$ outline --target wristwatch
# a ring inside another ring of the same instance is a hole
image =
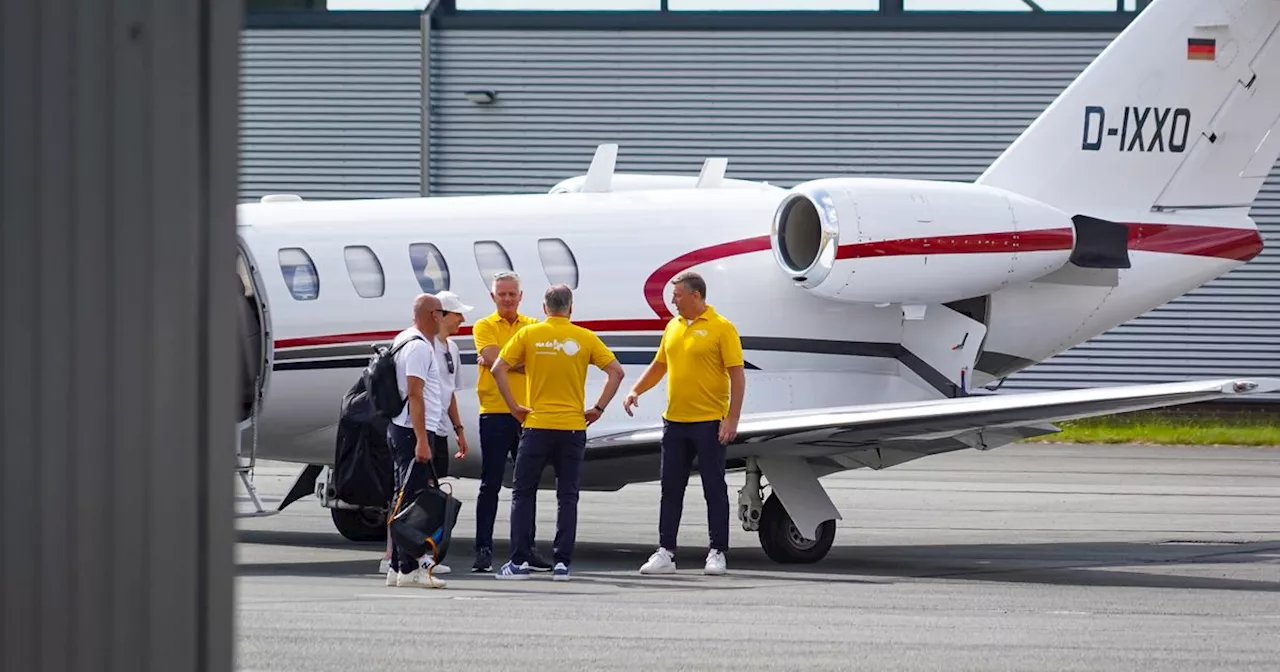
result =
[[[605,409],[600,407],[599,405],[594,405],[593,408],[602,414],[605,412]]]
[[[460,433],[464,431],[464,426],[459,424],[453,427],[456,433]]]

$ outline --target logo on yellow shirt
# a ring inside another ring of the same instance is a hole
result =
[[[697,329],[692,332],[698,336],[705,337],[708,335],[708,331],[704,329]]]
[[[554,354],[558,352],[571,356],[576,355],[580,350],[580,346],[574,339],[553,340],[535,343],[535,346],[538,350],[537,354]]]

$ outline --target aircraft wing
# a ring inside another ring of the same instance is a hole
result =
[[[920,402],[890,403],[761,414],[744,414],[740,420],[737,437],[727,450],[730,462],[750,456],[774,458],[803,458],[819,474],[860,467],[882,468],[927,455],[964,448],[987,449],[1024,438],[1060,431],[1051,422],[1190,403],[1246,394],[1280,390],[1280,379],[1222,379],[1030,393],[973,396]],[[615,432],[593,437],[587,441],[587,461],[635,462],[629,481],[646,480],[655,469],[651,459],[659,453],[662,430],[660,423],[629,431]],[[596,481],[586,488],[607,489],[623,485]]]

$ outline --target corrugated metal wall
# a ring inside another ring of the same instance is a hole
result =
[[[305,198],[333,198],[415,196],[420,194],[421,64],[420,34],[415,30],[245,30],[242,35],[240,198],[251,201],[269,193],[298,193]]]
[[[878,175],[972,181],[1112,39],[1114,34],[716,32],[457,31],[435,33],[431,52],[431,192],[440,195],[544,190],[561,179],[584,171],[598,142],[620,142],[618,170],[696,174],[706,155],[728,156],[730,177],[767,180],[783,186],[828,175]],[[1186,297],[1007,380],[1003,390],[1020,391],[1246,374],[1280,376],[1280,181],[1274,172],[1255,210],[1269,247],[1260,259]],[[462,92],[480,87],[497,90],[500,103],[489,107],[469,102]]]
[[[584,171],[598,142],[620,142],[618,170],[696,173],[706,155],[728,156],[731,177],[769,180],[785,186],[818,176],[876,174],[933,179],[972,180],[1109,42],[1112,35],[843,32],[698,32],[466,31],[437,32],[432,38],[432,194],[452,194],[542,190],[566,176]],[[476,87],[498,90],[500,104],[479,107],[461,94]]]
[[[565,177],[584,172],[597,143],[620,142],[619,170],[695,174],[708,155],[730,157],[729,176],[765,180],[784,186],[827,175],[880,175],[966,181],[974,179],[1112,39],[1113,33],[1005,33],[537,31],[442,30],[431,35],[430,189],[433,195],[543,191]],[[270,191],[293,191],[314,197],[417,194],[419,37],[413,32],[378,31],[248,31],[245,42],[246,93],[242,195],[251,198]],[[1269,247],[1258,260],[1201,290],[1009,379],[1003,390],[1030,390],[1243,374],[1280,376],[1280,171],[1275,171],[1254,208]],[[498,91],[498,105],[476,105],[462,95],[473,88]]]

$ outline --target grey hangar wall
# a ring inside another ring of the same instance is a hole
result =
[[[248,202],[268,193],[296,193],[308,199],[415,196],[423,193],[423,144],[427,147],[426,193],[436,196],[545,191],[558,180],[584,172],[597,143],[619,142],[618,170],[695,174],[707,156],[729,157],[729,176],[770,181],[783,187],[824,175],[875,175],[966,181],[974,179],[1113,38],[1116,31],[780,31],[434,29],[430,34],[427,63],[429,122],[426,143],[422,141],[422,41],[418,30],[375,28],[273,29],[249,27],[242,34],[240,198]],[[1253,209],[1267,246],[1259,258],[1215,282],[1039,365],[1009,377],[1002,390],[1025,391],[1240,375],[1280,376],[1280,172],[1274,169]],[[497,103],[478,106],[463,95],[476,88],[497,91]],[[1280,402],[1280,395],[1266,395],[1254,401]]]

